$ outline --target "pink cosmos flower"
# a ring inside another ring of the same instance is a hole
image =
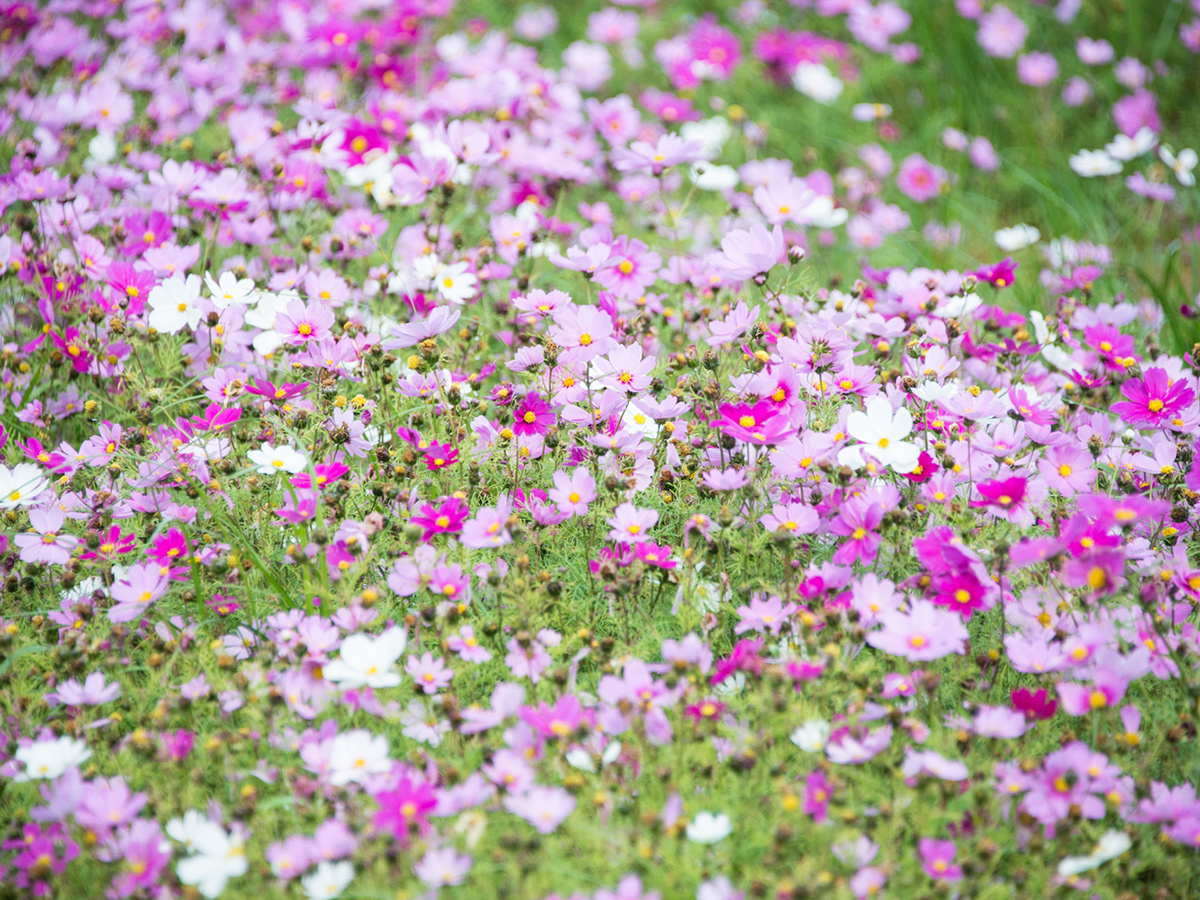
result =
[[[1056,712],[1058,704],[1056,700],[1050,698],[1046,689],[1039,689],[1035,692],[1031,692],[1028,688],[1020,688],[1013,691],[1011,695],[1011,700],[1013,708],[1023,713],[1026,717],[1037,720],[1052,718]]]
[[[1113,669],[1105,666],[1097,666],[1092,674],[1092,681],[1090,685],[1071,682],[1059,682],[1056,686],[1064,711],[1073,716],[1082,716],[1092,712],[1112,707],[1119,703],[1124,696],[1130,679]]]
[[[703,145],[698,141],[688,141],[676,134],[668,132],[659,137],[655,145],[644,141],[635,141],[627,148],[617,147],[612,154],[612,165],[619,171],[628,172],[647,171],[656,176],[669,167],[698,161],[703,158]]]
[[[430,849],[413,867],[414,874],[426,884],[433,888],[458,885],[464,881],[472,865],[472,860],[470,856],[459,854],[450,847]]]
[[[635,507],[632,503],[626,502],[617,507],[613,516],[606,520],[611,529],[607,536],[611,540],[628,545],[644,540],[647,531],[657,523],[659,516],[658,512],[652,509]]]
[[[152,819],[135,819],[129,826],[117,829],[110,840],[115,850],[115,856],[125,863],[114,877],[108,895],[123,900],[139,892],[149,893],[170,861],[171,855],[169,849],[164,850],[165,841],[158,822]]]
[[[458,634],[447,637],[447,645],[452,652],[458,654],[460,658],[473,663],[485,663],[492,659],[492,653],[481,645],[473,627],[464,624],[460,629]]]
[[[411,655],[406,664],[405,671],[412,677],[414,684],[422,689],[425,694],[434,694],[448,686],[454,675],[453,670],[447,668],[442,659],[433,657],[432,653],[427,652],[419,658]]]
[[[709,324],[710,334],[708,342],[711,347],[718,347],[736,340],[745,334],[750,327],[757,321],[761,312],[760,307],[756,306],[751,310],[744,300],[739,300],[737,306],[722,320],[713,321]]]
[[[779,224],[770,232],[760,223],[754,223],[749,230],[736,229],[726,234],[721,240],[721,253],[713,256],[713,265],[726,277],[735,281],[743,281],[768,273],[775,265],[783,260],[786,251],[782,229]]]
[[[1021,54],[1017,61],[1017,72],[1019,80],[1023,83],[1032,86],[1043,86],[1050,83],[1057,77],[1059,70],[1058,62],[1051,54],[1040,52]]]
[[[155,562],[131,567],[122,579],[114,584],[111,590],[112,598],[118,602],[107,611],[108,618],[115,623],[131,621],[144,613],[150,604],[165,594],[169,580]]]
[[[464,524],[460,540],[465,546],[473,548],[496,548],[512,542],[512,535],[506,526],[512,509],[505,503],[495,507],[486,507],[477,511],[476,515]]]
[[[505,796],[503,803],[508,811],[526,820],[541,834],[552,834],[564,820],[574,811],[576,803],[575,798],[565,789],[557,787],[536,786],[522,796]]]
[[[576,516],[587,515],[589,504],[597,498],[596,483],[591,473],[585,466],[577,466],[570,475],[562,470],[554,471],[552,478],[554,486],[547,493],[548,499],[556,504],[557,508],[565,514]]]
[[[644,391],[653,381],[650,376],[654,369],[656,362],[655,357],[645,357],[639,344],[619,345],[611,350],[607,355],[595,361],[596,368],[602,375],[598,383],[602,386],[632,394]]]
[[[1029,27],[1005,5],[997,4],[980,16],[977,37],[978,42],[985,52],[994,57],[1003,58],[1011,58],[1021,50],[1029,33]]]
[[[265,851],[265,857],[276,877],[285,880],[299,876],[316,860],[312,839],[304,835],[291,835],[283,841],[271,843]]]
[[[637,300],[658,280],[658,273],[662,260],[659,254],[651,250],[643,241],[622,235],[612,244],[606,266],[597,270],[593,276],[596,282],[614,294],[618,299]]]
[[[82,685],[75,679],[70,679],[58,686],[55,692],[46,694],[44,698],[49,705],[64,704],[70,706],[86,706],[101,705],[112,701],[121,695],[121,686],[117,681],[106,685],[104,673],[98,671],[90,674]]]
[[[560,349],[559,356],[560,361],[567,364],[588,362],[608,352],[614,345],[612,320],[609,315],[595,306],[577,306],[571,305],[555,310],[553,322],[548,332]]]
[[[286,309],[276,314],[275,329],[289,344],[302,345],[331,337],[335,319],[333,311],[319,301],[313,301],[307,304],[297,298],[290,301]]]
[[[65,514],[58,505],[29,509],[29,517],[33,532],[18,534],[12,539],[16,546],[21,548],[20,559],[25,562],[52,565],[63,565],[69,561],[73,550],[79,545],[79,539],[73,535],[60,533],[60,529],[65,519]]]
[[[1036,478],[1028,480],[1018,475],[1007,479],[995,479],[978,484],[977,489],[982,498],[970,502],[971,507],[987,509],[991,514],[1024,527],[1032,525],[1035,518],[1035,510],[1045,498],[1047,493],[1045,483]]]
[[[831,762],[841,765],[857,765],[865,763],[882,753],[889,745],[894,730],[890,724],[871,732],[864,726],[845,726],[835,729],[830,735],[825,747],[826,755]]]
[[[812,817],[815,822],[824,823],[828,817],[827,810],[834,793],[834,786],[819,768],[808,776],[805,783],[805,794],[803,806],[803,812]]]
[[[531,640],[526,646],[522,646],[514,636],[506,645],[508,652],[505,658],[505,663],[516,678],[527,677],[535,684],[540,680],[542,674],[553,662],[544,642],[539,639]],[[539,637],[545,632],[539,632]]]
[[[742,634],[748,631],[767,631],[774,636],[778,635],[790,616],[798,610],[796,604],[790,602],[785,605],[779,596],[773,594],[766,597],[760,594],[753,597],[748,605],[740,606],[737,611],[742,620],[734,627],[735,634]]]
[[[830,532],[849,539],[839,546],[833,557],[833,562],[839,565],[848,565],[860,559],[864,565],[870,565],[875,559],[883,538],[875,531],[883,520],[884,509],[879,503],[868,503],[860,497],[853,497],[841,507],[838,517],[829,526]]]
[[[944,169],[931,163],[920,154],[912,154],[902,162],[896,176],[897,187],[908,197],[918,202],[926,202],[936,197],[947,180],[947,175]]]
[[[428,587],[433,594],[440,599],[456,602],[468,602],[470,597],[470,573],[464,573],[461,566],[457,564],[442,564],[435,566],[429,578]]]
[[[283,507],[275,510],[275,514],[286,521],[296,524],[311,520],[315,517],[318,498],[317,493],[311,490],[297,489],[294,493],[287,496]]]
[[[973,573],[968,572],[943,579],[937,584],[937,593],[932,601],[959,613],[964,619],[969,619],[975,610],[988,608],[987,595],[985,588]]]
[[[1005,707],[983,706],[977,713],[974,722],[974,729],[975,733],[985,737],[1005,739],[1014,739],[1022,736],[1027,728],[1026,717],[1019,711]]]
[[[653,542],[640,542],[635,545],[634,550],[636,557],[644,563],[655,568],[666,569],[675,569],[679,563],[671,558],[672,545],[659,545]]]
[[[923,600],[915,600],[909,612],[888,612],[881,617],[881,629],[867,635],[867,643],[886,653],[913,661],[928,661],[941,658],[953,653],[962,654],[969,635],[960,617]]]
[[[17,851],[8,862],[16,871],[11,884],[29,891],[28,896],[50,896],[50,875],[62,875],[68,863],[79,855],[79,846],[71,840],[62,824],[55,822],[45,828],[35,823],[26,824],[21,832],[21,837],[4,841],[0,848]]]
[[[919,855],[921,859],[923,869],[930,878],[939,881],[955,882],[962,879],[964,874],[961,866],[954,864],[957,848],[953,841],[945,841],[928,838],[922,838],[919,843]]]

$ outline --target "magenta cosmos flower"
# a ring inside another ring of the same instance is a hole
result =
[[[851,498],[842,506],[839,516],[830,525],[830,532],[848,539],[838,549],[834,555],[833,562],[839,565],[849,565],[860,559],[864,565],[870,565],[874,561],[883,538],[874,531],[879,527],[884,515],[882,506],[877,503],[868,503],[859,498]]]
[[[1175,424],[1174,420],[1178,414],[1195,400],[1195,393],[1180,380],[1172,384],[1165,370],[1160,368],[1152,368],[1145,371],[1142,379],[1131,379],[1122,385],[1121,392],[1128,399],[1113,404],[1111,409],[1119,414],[1127,424],[1145,427],[1165,427]]]
[[[556,418],[553,407],[536,392],[532,392],[523,399],[514,412],[514,420],[513,431],[519,435],[537,434],[542,436],[555,424]]]
[[[1028,480],[1018,475],[1005,479],[994,479],[976,485],[982,498],[969,502],[972,507],[987,509],[991,513],[1023,527],[1032,526],[1035,516],[1033,509],[1044,500],[1048,492],[1044,483],[1039,479]]]
[[[919,843],[919,853],[924,871],[932,879],[940,881],[954,881],[961,880],[963,876],[963,867],[954,864],[957,849],[955,844],[951,841],[945,841],[928,838],[922,838]]]
[[[390,833],[403,844],[407,843],[410,834],[425,834],[429,828],[428,817],[438,805],[432,788],[426,783],[404,775],[398,779],[395,789],[376,794],[373,799],[381,806],[373,820],[376,828]]]

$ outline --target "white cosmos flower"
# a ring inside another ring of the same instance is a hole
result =
[[[1153,149],[1157,141],[1155,133],[1148,127],[1144,126],[1132,137],[1122,134],[1117,135],[1104,149],[1112,158],[1121,161],[1129,161],[1141,156]]]
[[[959,318],[969,314],[982,305],[982,299],[978,294],[972,293],[944,299],[931,314],[935,317],[944,319]]]
[[[395,154],[389,153],[378,155],[366,162],[349,167],[344,174],[345,182],[351,186],[362,187],[384,183],[389,190],[392,180],[391,170],[396,160]]]
[[[199,276],[192,274],[184,278],[178,275],[168,279],[151,290],[147,300],[150,308],[149,326],[162,333],[175,334],[185,327],[195,330],[201,319],[201,312],[197,304],[200,296],[201,284]]]
[[[244,312],[243,316],[245,323],[254,327],[266,330],[274,329],[277,313],[284,310],[293,299],[298,299],[299,295],[295,292],[289,290],[277,293],[268,291],[259,291],[255,293],[255,305]]]
[[[467,272],[468,263],[460,262],[452,265],[440,266],[433,278],[434,285],[440,296],[450,303],[461,304],[476,293],[477,277]]]
[[[11,469],[0,464],[0,510],[8,510],[31,506],[43,492],[49,489],[49,484],[38,467],[31,463],[19,463]]]
[[[1069,164],[1076,173],[1083,177],[1092,177],[1112,175],[1119,173],[1122,169],[1121,163],[1103,150],[1082,150],[1070,157]]]
[[[741,694],[745,687],[745,674],[742,672],[735,672],[733,676],[724,680],[714,688],[716,694],[723,697],[734,696]]]
[[[680,129],[680,135],[686,141],[698,141],[701,145],[703,158],[716,158],[731,135],[732,129],[727,119],[715,116],[702,121],[684,123]]]
[[[301,879],[301,886],[309,900],[330,900],[339,896],[354,878],[355,873],[353,864],[347,861],[333,862],[323,861],[317,865],[315,870]]]
[[[738,173],[733,167],[725,165],[718,165],[701,161],[691,167],[690,176],[699,189],[710,191],[720,191],[736,187],[740,180]]]
[[[833,198],[823,195],[815,195],[803,209],[791,217],[799,224],[810,224],[822,229],[832,229],[845,223],[849,214],[848,210],[844,208],[835,208]]]
[[[732,832],[732,826],[730,818],[727,814],[702,811],[687,825],[686,832],[687,838],[695,843],[706,844],[714,844],[720,842]]]
[[[168,835],[184,845],[191,854],[178,862],[176,871],[182,884],[195,886],[203,897],[212,900],[222,893],[229,878],[241,877],[249,868],[241,835],[227,833],[222,827],[191,809],[183,817],[171,820],[165,829]]]
[[[902,475],[914,471],[919,461],[920,449],[914,444],[905,440],[912,430],[912,416],[905,408],[893,411],[890,401],[882,396],[876,396],[867,401],[866,412],[854,411],[847,419],[847,432],[862,443],[842,449],[838,458],[841,464],[857,468],[865,467],[864,452],[883,465]]]
[[[84,170],[93,171],[96,166],[108,164],[115,158],[118,148],[115,138],[111,134],[99,133],[88,143],[88,156],[84,163]]]
[[[583,747],[574,747],[565,754],[566,761],[571,765],[580,770],[593,773],[597,771],[596,759],[591,752]],[[618,740],[612,740],[605,748],[599,758],[600,766],[602,768],[610,764],[618,758],[621,752],[622,746]]]
[[[825,104],[830,103],[841,95],[844,86],[842,81],[831,73],[827,67],[819,63],[801,62],[796,68],[792,77],[792,83],[796,90],[812,99]]]
[[[40,779],[56,779],[69,769],[77,767],[91,757],[91,752],[83,741],[66,736],[51,740],[40,740],[17,749],[15,756],[16,760],[23,763],[25,767],[23,772],[13,777],[13,781],[22,782]]]
[[[385,773],[391,770],[393,762],[388,756],[389,745],[386,737],[373,734],[363,728],[338,734],[333,740],[328,761],[330,784],[341,786],[352,782],[360,783],[369,775]]]
[[[1015,252],[1033,245],[1040,239],[1040,232],[1036,227],[1025,224],[1021,224],[997,230],[994,234],[994,239],[998,247],[1005,252]]]
[[[819,752],[823,750],[831,732],[830,722],[819,719],[813,719],[805,722],[791,733],[790,739],[798,748],[806,752]]]
[[[256,472],[267,475],[281,473],[295,474],[303,470],[307,465],[307,459],[301,452],[289,445],[274,446],[268,442],[264,442],[259,450],[251,450],[247,452],[247,457],[256,467]]]
[[[266,330],[261,332],[253,339],[252,344],[255,351],[265,357],[269,357],[285,343],[283,336],[273,330]]]
[[[1196,151],[1189,148],[1184,149],[1176,156],[1168,149],[1164,147],[1159,147],[1159,156],[1163,163],[1173,170],[1179,182],[1186,186],[1194,186],[1197,181],[1192,173],[1200,160]]]
[[[931,379],[919,385],[913,392],[917,397],[928,403],[940,402],[956,395],[959,387],[953,382],[939,383]]]
[[[205,273],[205,283],[209,291],[214,306],[219,309],[224,309],[232,304],[245,305],[251,302],[255,289],[254,281],[247,279],[240,279],[232,272],[228,271],[221,274],[219,281],[213,278],[211,273]]]
[[[1060,863],[1057,870],[1058,874],[1063,877],[1075,876],[1096,868],[1103,864],[1120,856],[1131,848],[1131,839],[1122,831],[1110,830],[1103,835],[1089,856],[1083,857],[1066,857]]]
[[[403,628],[391,627],[375,638],[365,634],[353,634],[343,641],[340,648],[340,657],[326,664],[322,670],[323,676],[347,689],[366,687],[377,689],[394,687],[400,684],[402,676],[395,665],[406,649],[407,635]]]

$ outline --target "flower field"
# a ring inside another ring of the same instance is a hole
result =
[[[0,897],[657,900],[1200,898],[1200,195],[1197,191],[1200,0],[745,0],[735,3],[613,1],[516,7],[498,0],[0,0]]]

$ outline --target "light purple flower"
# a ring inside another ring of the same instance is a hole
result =
[[[565,789],[557,787],[536,786],[522,796],[506,796],[503,802],[508,811],[526,820],[541,834],[552,834],[574,810],[576,805],[575,798]]]
[[[116,682],[105,684],[105,675],[98,671],[89,674],[82,686],[76,679],[71,679],[59,685],[55,692],[46,694],[44,698],[49,705],[64,704],[70,706],[98,706],[116,699],[121,695],[121,685]]]
[[[429,850],[413,867],[413,871],[423,882],[431,887],[437,887],[459,885],[464,881],[472,865],[472,860],[470,856],[457,854],[452,848],[439,848]]]

